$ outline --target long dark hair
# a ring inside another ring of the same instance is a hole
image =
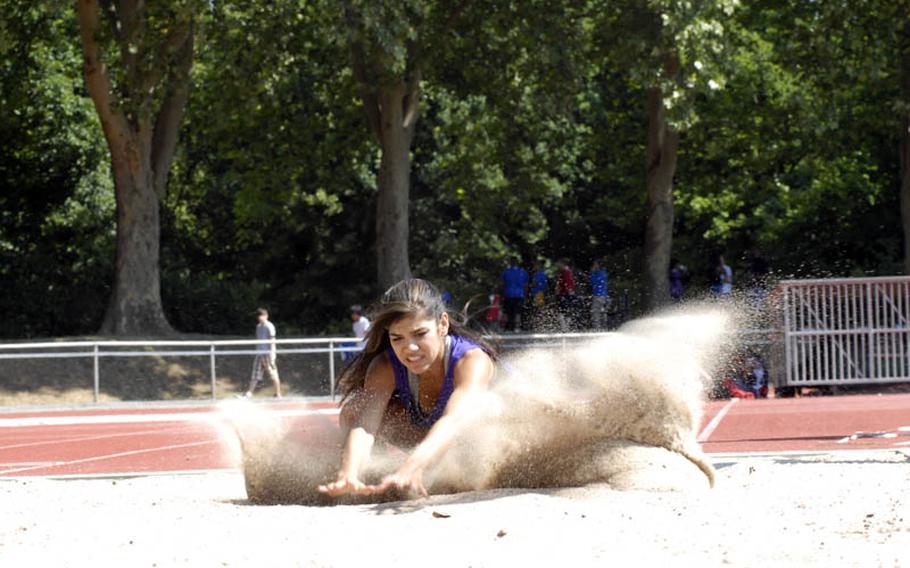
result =
[[[434,285],[425,280],[415,278],[403,280],[390,288],[382,295],[380,300],[369,309],[368,313],[371,319],[371,326],[365,338],[365,348],[343,371],[339,379],[339,387],[342,403],[357,390],[363,387],[369,367],[375,358],[386,352],[391,346],[388,330],[389,326],[403,317],[416,316],[431,318],[438,322],[444,313],[449,313],[449,329],[447,334],[464,337],[479,345],[491,358],[496,359],[498,349],[495,344],[478,333],[466,327],[464,315],[450,313],[447,308],[440,292]]]

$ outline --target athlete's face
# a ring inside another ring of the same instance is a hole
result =
[[[421,315],[404,317],[396,321],[389,326],[389,335],[392,347],[399,360],[414,374],[422,374],[429,370],[443,355],[444,339],[448,332],[449,323],[448,314],[443,314],[438,320]]]

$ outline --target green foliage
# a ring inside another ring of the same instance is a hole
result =
[[[170,0],[166,2],[118,2],[101,0],[99,4],[103,21],[96,39],[101,46],[114,92],[113,104],[121,107],[130,121],[136,123],[153,118],[158,107],[167,93],[167,85],[176,71],[173,64],[182,46],[188,30],[193,26],[198,14],[203,12],[208,4],[203,0]]]
[[[346,330],[346,307],[374,297],[374,208],[378,154],[364,117],[351,64],[350,41],[365,42],[372,72],[389,81],[409,71],[408,45],[423,67],[423,100],[412,153],[411,252],[415,274],[436,280],[462,301],[492,291],[507,257],[518,253],[524,260],[570,256],[582,270],[595,258],[606,258],[614,292],[638,296],[645,211],[646,90],[658,85],[671,102],[671,119],[682,132],[676,187],[675,254],[694,271],[696,287],[708,281],[713,254],[724,251],[740,277],[750,250],[759,249],[780,276],[887,274],[898,270],[900,259],[898,120],[904,112],[897,72],[907,2],[766,0],[748,3],[671,0],[476,2],[245,2],[206,3],[197,45],[189,105],[162,213],[162,288],[169,319],[182,331],[247,335],[253,308],[268,305],[286,334]],[[0,0],[0,130],[17,134],[0,139],[0,301],[3,337],[92,333],[101,319],[111,273],[114,206],[105,145],[82,84],[77,32],[68,2],[23,3]],[[191,3],[156,3],[149,34],[136,49],[152,58],[168,33],[161,23]],[[667,56],[678,57],[679,73],[668,74]]]
[[[91,102],[83,96],[78,45],[71,41],[76,28],[64,2],[21,3],[0,1],[0,35],[0,132],[6,133],[0,139],[0,290],[1,336],[24,337],[54,333],[71,334],[88,332],[99,324],[106,299],[105,290],[111,271],[113,197],[110,178],[105,167],[106,155]]]

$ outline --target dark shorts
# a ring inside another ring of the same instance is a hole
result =
[[[505,314],[507,321],[512,322],[521,314],[524,306],[524,298],[519,297],[517,298],[505,298],[503,304]]]

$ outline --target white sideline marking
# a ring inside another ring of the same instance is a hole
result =
[[[150,414],[115,414],[76,416],[37,416],[33,417],[0,419],[0,428],[10,428],[44,426],[60,426],[77,425],[167,422],[215,422],[225,419],[226,415],[221,412],[207,412],[166,413]],[[324,409],[304,409],[269,411],[269,415],[284,417],[297,416],[336,415],[340,412],[338,408],[326,408]]]
[[[887,432],[883,431],[877,432],[868,432],[860,431],[848,436],[842,438],[837,441],[838,444],[843,444],[860,439],[886,439],[906,436],[901,432],[910,432],[910,428],[901,427],[895,432]],[[894,445],[902,445],[906,443],[898,443]]]
[[[850,457],[855,457],[867,455],[871,453],[894,452],[900,452],[910,457],[905,450],[889,450],[888,446],[857,449],[831,450],[788,450],[764,452],[737,452],[715,453],[706,453],[707,458],[713,462],[725,460],[760,459],[787,458],[804,456],[811,457],[815,456]]]
[[[740,400],[737,398],[731,398],[712,419],[704,428],[697,438],[697,443],[702,443],[706,442],[729,411],[731,407]]]
[[[26,466],[36,466],[40,467],[47,466],[51,466],[60,464],[65,462],[53,461],[37,461],[31,462],[25,461],[27,462],[20,462],[0,463],[0,468],[12,468]]]
[[[184,448],[220,443],[218,439],[172,445],[122,452],[67,461],[59,462],[52,465],[34,465],[25,467],[21,467],[0,471],[0,475],[5,475],[13,473],[18,473],[51,467],[59,467],[92,462],[128,456]]]

